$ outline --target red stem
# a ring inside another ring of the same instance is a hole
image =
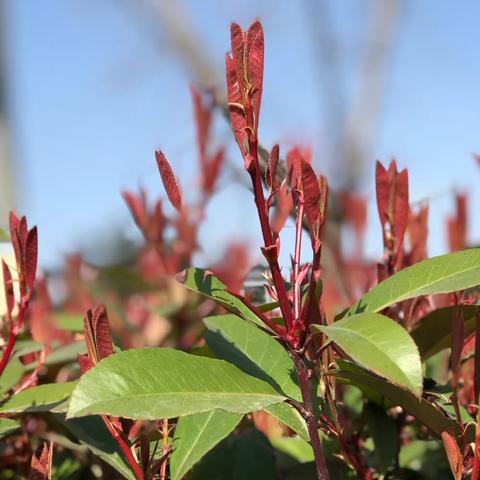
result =
[[[255,202],[257,209],[265,247],[266,249],[275,248],[276,244],[274,241],[267,214],[266,204],[259,169],[257,143],[256,139],[251,138],[249,143],[250,149],[250,153],[254,160],[253,166],[249,172],[251,176]],[[266,259],[272,274],[272,278],[277,294],[279,306],[285,321],[285,325],[289,334],[293,334],[294,320],[285,286],[278,261],[278,252],[270,255],[266,252]]]
[[[303,412],[299,412],[303,415],[306,422],[312,448],[314,454],[318,480],[329,480],[329,475],[324,456],[316,421],[311,397],[310,386],[310,378],[303,358],[296,352],[292,352],[292,356],[299,381],[299,386],[301,391],[303,402]]]
[[[115,427],[111,422],[107,416],[103,415],[102,414],[102,418],[107,428],[123,453],[127,462],[132,470],[137,480],[144,480],[144,476],[142,471],[135,457],[134,456],[130,447],[125,440],[123,436]]]
[[[169,448],[168,447],[168,429],[169,431],[168,423],[168,419],[163,419],[162,424],[162,451],[164,458],[164,460],[161,467],[160,474],[160,480],[165,480],[166,478],[167,459],[166,456],[168,452]]]

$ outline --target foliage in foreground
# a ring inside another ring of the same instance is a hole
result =
[[[480,323],[476,288],[480,282],[480,249],[465,249],[465,208],[459,196],[459,216],[449,221],[451,254],[426,259],[427,210],[424,206],[416,213],[409,208],[407,171],[398,172],[394,161],[386,169],[378,162],[376,172],[377,201],[385,253],[381,262],[373,268],[358,255],[364,227],[364,207],[358,198],[343,196],[344,220],[355,228],[357,246],[350,261],[342,256],[338,246],[330,249],[342,277],[339,283],[322,270],[327,242],[327,206],[329,194],[326,178],[315,174],[307,155],[297,148],[288,151],[285,163],[274,145],[264,166],[257,138],[263,82],[263,30],[257,21],[246,32],[232,24],[232,55],[226,58],[228,101],[231,124],[251,185],[263,241],[262,252],[268,267],[264,282],[270,302],[258,305],[248,293],[240,294],[242,274],[226,270],[224,264],[211,269],[191,268],[191,257],[196,247],[197,231],[223,162],[223,150],[209,154],[208,144],[211,110],[193,89],[202,184],[198,210],[187,208],[169,163],[162,152],[155,152],[159,172],[176,217],[168,222],[177,235],[170,244],[163,239],[167,222],[160,201],[149,211],[144,191],[138,197],[126,191],[123,195],[146,241],[133,270],[120,270],[122,282],[106,288],[99,274],[88,286],[76,276],[68,279],[69,291],[63,314],[53,313],[43,281],[35,283],[37,258],[37,230],[28,228],[25,218],[10,217],[10,237],[15,255],[15,265],[2,264],[6,304],[3,319],[5,337],[0,364],[0,422],[2,478],[79,478],[180,479],[434,478],[477,479],[480,466],[480,429],[477,417],[480,387],[480,355],[477,351]],[[280,232],[291,215],[295,233],[289,279],[279,266]],[[173,326],[166,336],[147,337],[140,349],[147,310],[170,320]],[[110,323],[105,305],[88,309],[82,323],[74,312],[95,301],[98,294],[118,320]],[[126,309],[135,320],[128,331],[119,327],[118,310]],[[186,267],[177,279],[190,294],[177,295],[170,276]],[[132,297],[144,307],[132,308]]]

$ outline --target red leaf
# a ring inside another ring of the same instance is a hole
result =
[[[12,313],[15,303],[14,290],[12,278],[10,270],[4,260],[2,260],[2,267],[4,288],[6,304],[9,315]]]
[[[301,183],[302,169],[301,165],[302,159],[302,155],[299,149],[295,147],[287,153],[287,165],[289,176],[289,181],[291,189],[297,189],[301,190]]]
[[[428,205],[423,205],[416,214],[410,209],[408,224],[408,231],[410,247],[410,251],[408,257],[408,263],[411,265],[416,263],[426,258],[427,258],[428,223]]]
[[[285,182],[282,182],[281,186],[277,190],[275,194],[276,202],[276,207],[273,215],[270,222],[273,233],[279,233],[283,227],[290,214],[292,210],[293,204],[293,200],[291,194],[288,190]]]
[[[98,359],[101,360],[113,354],[113,345],[109,325],[108,317],[104,306],[100,305],[94,310],[93,315],[94,338],[95,340],[96,350],[98,354]]]
[[[31,468],[28,479],[31,480],[48,480],[50,475],[51,465],[51,452],[47,444],[44,444],[41,451],[40,455],[33,453],[31,461]]]
[[[246,145],[248,142],[248,135],[246,129],[247,123],[243,106],[243,101],[234,61],[227,53],[226,58],[227,94],[231,125],[236,140],[243,155],[246,155]]]
[[[389,181],[387,172],[381,163],[378,160],[376,163],[376,192],[377,206],[380,219],[382,226],[386,225],[387,219],[388,210],[389,190]]]
[[[320,191],[318,181],[312,166],[302,159],[301,162],[302,187],[304,200],[304,205],[307,221],[312,239],[313,240],[318,240],[320,208]]]
[[[279,159],[279,145],[274,145],[270,153],[266,171],[265,176],[265,181],[270,190],[270,194],[279,188],[279,184],[277,174],[277,170]]]
[[[25,257],[24,271],[25,279],[27,286],[30,291],[32,290],[34,285],[37,267],[38,251],[38,240],[37,227],[33,227],[28,233],[26,240]]]
[[[463,471],[463,462],[459,447],[455,439],[452,435],[445,431],[441,435],[443,443],[447,456],[451,470],[455,480],[461,480]]]
[[[203,176],[203,190],[206,195],[210,195],[213,191],[225,158],[223,148],[219,148],[211,159],[208,163]]]
[[[202,101],[202,96],[198,90],[191,84],[190,88],[194,110],[194,118],[196,127],[197,139],[197,144],[200,156],[201,163],[204,163],[209,132],[211,120],[211,108],[205,108]]]
[[[122,196],[127,204],[130,211],[135,222],[142,232],[143,231],[147,222],[145,191],[141,190],[139,199],[132,193],[128,191],[123,191]]]
[[[408,171],[405,169],[398,174],[397,174],[395,179],[396,185],[395,211],[394,218],[394,230],[396,242],[395,243],[395,252],[398,253],[402,246],[408,219],[409,205],[408,178]]]
[[[90,358],[88,354],[79,354],[78,353],[77,358],[79,364],[80,370],[83,374],[85,373],[92,368],[93,368],[94,364],[92,360]]]
[[[254,129],[257,129],[259,121],[259,116],[263,84],[264,56],[264,38],[262,25],[259,21],[255,21],[250,27],[246,35],[245,46],[245,54],[247,58],[248,78],[252,87],[251,99],[255,120]]]
[[[182,201],[180,191],[178,185],[171,167],[164,155],[161,151],[156,151],[155,154],[158,167],[162,182],[168,197],[170,201],[174,208],[180,211],[182,207]]]
[[[245,73],[246,64],[245,53],[245,33],[237,23],[231,23],[231,48],[234,66],[239,86],[242,103],[244,102],[245,85],[244,80],[246,78]]]

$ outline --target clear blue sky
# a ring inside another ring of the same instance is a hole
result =
[[[63,253],[93,242],[94,237],[105,237],[107,225],[121,225],[128,236],[134,231],[119,191],[144,185],[154,196],[162,192],[153,156],[154,149],[162,147],[188,191],[195,174],[194,139],[188,88],[191,75],[171,50],[161,26],[147,12],[135,8],[140,2],[125,0],[47,0],[40,2],[6,0],[6,34],[12,116],[13,152],[17,172],[19,207],[40,230],[40,258],[43,266],[59,266]],[[388,68],[376,141],[363,191],[371,200],[368,254],[381,256],[380,234],[374,204],[373,166],[376,158],[386,162],[395,154],[400,166],[409,168],[412,201],[453,188],[466,189],[470,195],[470,238],[475,241],[480,238],[480,192],[476,186],[480,180],[480,170],[471,159],[471,151],[480,151],[480,28],[480,3],[474,0],[454,3],[431,0],[402,1],[402,11]],[[246,26],[256,16],[263,21],[267,48],[261,133],[264,144],[293,139],[313,144],[317,169],[327,169],[321,153],[329,123],[319,95],[318,77],[302,2],[268,0],[236,2],[183,0],[197,32],[222,73],[224,54],[229,48],[229,24],[232,19]],[[199,263],[214,256],[230,236],[256,242],[258,231],[246,192],[225,176],[224,185],[209,211],[208,223],[200,233],[205,252]],[[354,83],[362,36],[365,32],[367,1],[329,2],[334,30],[338,33],[343,76],[347,92]],[[444,219],[454,206],[450,196],[432,199],[430,254],[444,252]],[[219,140],[228,138],[227,128],[219,122]],[[232,148],[232,159],[241,160]]]

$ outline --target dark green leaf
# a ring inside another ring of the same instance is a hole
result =
[[[442,431],[447,431],[454,434],[456,430],[455,422],[449,419],[435,406],[424,399],[419,399],[409,391],[399,386],[393,384],[349,362],[338,360],[339,370],[334,373],[338,380],[354,385],[361,389],[367,397],[382,405],[385,403],[389,406],[400,406],[403,408],[434,433],[440,435]]]
[[[376,466],[379,473],[385,474],[388,468],[393,465],[398,454],[400,446],[397,429],[393,420],[387,414],[384,409],[374,403],[370,402],[364,406],[364,412],[370,435],[375,446],[374,455],[377,459]]]
[[[109,432],[100,416],[91,416],[75,419],[66,419],[62,413],[54,416],[79,442],[87,447],[96,455],[118,471],[125,477],[131,480],[135,480],[135,477],[127,463],[118,445]]]
[[[234,413],[245,413],[261,409],[268,405],[282,401],[286,398],[266,383],[246,374],[234,366],[224,361],[192,355],[171,349],[145,348],[126,351],[107,357],[82,376],[72,395],[68,416],[73,417],[95,414],[105,414],[127,418],[152,419],[169,418],[218,409],[222,409]]]
[[[373,288],[347,311],[346,316],[366,312],[378,312],[395,303],[408,299],[424,295],[429,295],[452,292],[480,285],[480,248],[474,248],[427,259],[404,269],[390,277]]]
[[[348,316],[328,326],[316,325],[311,326],[313,332],[323,332],[357,363],[394,383],[409,389],[419,397],[422,392],[423,381],[422,374],[422,367],[417,346],[404,328],[389,318],[379,314],[371,313]]]
[[[188,471],[209,451],[222,440],[235,428],[242,418],[243,414],[230,413],[220,410],[184,416],[179,419],[175,431],[173,443],[173,452],[170,458],[170,470],[171,480],[181,480]]]
[[[265,436],[257,430],[252,430],[234,437],[229,437],[208,453],[201,462],[194,467],[191,480],[276,480],[275,463],[275,458],[273,454],[273,449]]]
[[[428,314],[419,321],[416,327],[411,333],[411,335],[419,349],[422,360],[425,360],[446,348],[450,348],[452,343],[452,323],[455,307],[450,306],[438,309]],[[464,334],[466,337],[475,331],[475,317],[479,307],[474,305],[462,305],[464,320]]]
[[[217,357],[232,363],[245,372],[269,383],[284,395],[299,401],[302,400],[297,378],[292,360],[281,344],[259,329],[234,315],[221,315],[203,319],[208,330],[204,336],[208,345]]]

